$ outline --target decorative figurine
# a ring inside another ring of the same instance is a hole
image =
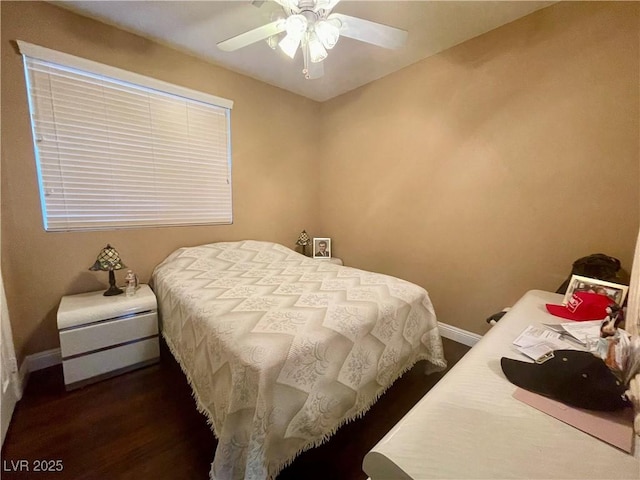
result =
[[[600,328],[600,337],[605,338],[615,336],[619,325],[624,319],[624,310],[617,303],[613,303],[606,308],[607,316],[603,321]]]

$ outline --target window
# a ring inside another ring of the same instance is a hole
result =
[[[232,222],[230,127],[231,101],[19,41],[19,47],[24,59],[44,226],[46,231],[70,231],[182,225],[227,224]]]

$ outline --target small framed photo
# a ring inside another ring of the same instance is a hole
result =
[[[313,238],[313,258],[331,258],[331,238]]]
[[[624,285],[578,275],[572,275],[565,295],[563,300],[563,304],[567,304],[574,292],[589,292],[601,294],[608,296],[619,305],[622,306],[627,294],[629,286]]]

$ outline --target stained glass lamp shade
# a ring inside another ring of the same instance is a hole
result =
[[[303,255],[306,255],[306,247],[310,242],[310,238],[308,234],[307,234],[305,230],[303,230],[300,235],[296,243],[297,245],[302,246]]]
[[[116,249],[107,244],[107,246],[101,250],[93,266],[89,268],[89,270],[96,271],[109,271],[109,289],[105,291],[103,295],[108,296],[118,295],[123,293],[123,290],[116,286],[114,270],[119,270],[126,267],[122,261],[119,254]]]

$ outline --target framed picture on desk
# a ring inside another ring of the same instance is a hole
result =
[[[563,304],[567,304],[575,292],[588,292],[602,294],[608,296],[619,305],[622,306],[626,298],[629,286],[615,283],[578,275],[572,275],[563,300]]]

